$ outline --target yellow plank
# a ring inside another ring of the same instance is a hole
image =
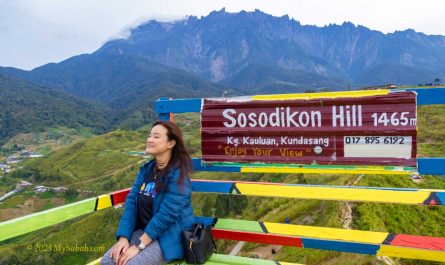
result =
[[[394,171],[388,170],[381,168],[366,168],[346,169],[324,168],[308,168],[278,167],[274,167],[241,167],[241,172],[248,173],[246,172],[255,173],[313,173],[318,174],[322,173],[329,174],[372,174],[409,175],[413,172],[403,171],[404,170],[398,171]]]
[[[324,99],[322,98],[329,99],[347,97],[353,98],[369,96],[387,95],[389,92],[389,90],[365,90],[361,91],[348,91],[330,92],[312,93],[290,94],[283,94],[265,95],[261,95],[251,96],[252,100],[297,100]]]
[[[367,243],[376,244],[381,244],[385,240],[389,233],[379,232],[375,232],[355,230],[332,228],[319,227],[296,225],[282,224],[263,222],[269,233],[306,237],[324,239],[339,240],[355,242]]]
[[[85,265],[99,265],[101,260],[101,258],[100,258],[98,259],[97,259]]]
[[[314,187],[300,186],[270,185],[263,184],[243,183],[237,183],[236,186],[239,191],[244,195],[257,195],[264,196],[293,198],[310,199],[333,200],[356,201],[392,203],[413,204],[422,204],[427,199],[430,194],[428,191],[401,191],[385,190],[371,189],[349,188]]]
[[[97,210],[101,210],[112,206],[111,198],[110,195],[101,195],[99,196],[98,197],[98,202],[96,211]]]
[[[428,260],[445,262],[445,251],[441,251],[421,249],[417,249],[405,247],[385,245],[382,245],[376,255],[385,256],[398,257],[416,259]]]

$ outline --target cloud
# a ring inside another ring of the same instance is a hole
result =
[[[146,0],[27,0],[0,0],[0,30],[2,37],[0,44],[0,65],[29,69],[50,62],[56,62],[81,53],[92,53],[108,40],[120,38],[128,38],[131,29],[147,20],[154,19],[165,21],[177,20],[189,15],[204,16],[214,10],[219,10],[225,7],[227,12],[252,11],[256,9],[277,16],[288,15],[304,24],[323,26],[333,23],[340,24],[347,21],[386,33],[411,28],[424,33],[445,35],[445,23],[440,23],[445,4],[443,0],[390,0],[295,0],[291,1],[279,0],[272,1],[268,0],[210,0],[202,1],[166,0],[160,1]]]

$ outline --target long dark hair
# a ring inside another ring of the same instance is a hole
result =
[[[168,172],[172,168],[178,166],[180,170],[180,175],[178,183],[183,183],[185,178],[189,176],[192,171],[192,162],[191,157],[184,143],[182,133],[178,126],[173,123],[166,121],[158,121],[153,124],[153,127],[157,125],[161,125],[167,129],[167,136],[169,141],[174,140],[176,143],[173,148],[171,157],[164,172]],[[164,175],[167,177],[169,175]]]

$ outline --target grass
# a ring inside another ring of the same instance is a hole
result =
[[[38,196],[40,199],[49,199],[54,198],[57,194],[53,191],[46,191],[41,193],[39,193]]]
[[[26,133],[22,133],[18,134],[10,139],[3,147],[5,149],[12,149],[14,145],[21,147],[24,149],[35,152],[45,155],[50,153],[58,149],[66,147],[75,142],[89,138],[94,135],[90,128],[82,128],[76,129],[64,127],[51,127],[46,129],[42,132]]]

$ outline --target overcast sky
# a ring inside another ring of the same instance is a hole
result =
[[[205,16],[212,11],[226,8],[226,12],[251,11],[255,9],[277,16],[288,15],[304,24],[322,26],[332,23],[340,24],[347,21],[387,33],[409,28],[428,34],[445,35],[445,22],[442,21],[445,8],[445,1],[441,0],[299,0],[292,1],[278,0],[203,0],[199,1],[173,0],[0,0],[0,66],[11,66],[28,70],[50,62],[58,62],[78,54],[93,52],[108,40],[124,36],[127,29],[149,19],[156,19],[164,21],[181,19],[187,15]]]

